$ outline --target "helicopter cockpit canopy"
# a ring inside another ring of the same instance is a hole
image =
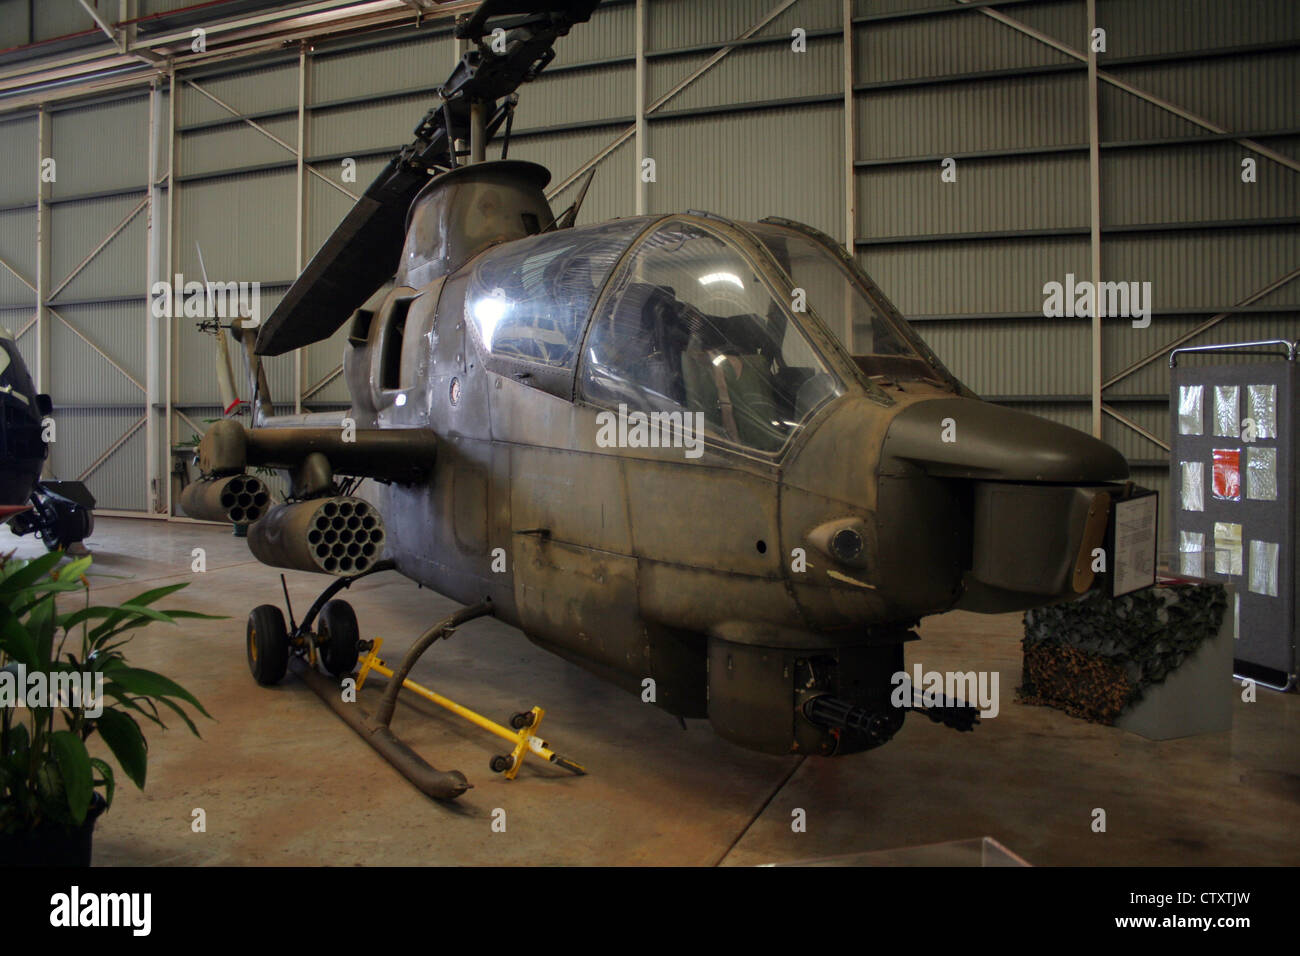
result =
[[[578,392],[590,403],[615,408],[622,403],[637,411],[702,413],[706,437],[769,455],[779,451],[793,432],[820,406],[844,389],[758,266],[728,239],[697,222],[671,218],[654,227],[630,254],[597,308],[584,346]]]
[[[596,298],[612,269],[647,223],[646,219],[624,219],[592,226],[549,233],[502,245],[481,256],[474,265],[466,293],[466,316],[476,330],[480,343],[491,356],[573,370],[582,336]]]
[[[488,250],[472,265],[465,296],[465,314],[491,367],[551,393],[606,408],[653,413],[700,413],[707,440],[765,456],[776,455],[819,408],[845,391],[847,378],[862,379],[843,352],[827,357],[836,348],[813,317],[849,313],[857,328],[870,330],[872,354],[928,367],[907,333],[865,297],[836,258],[818,239],[781,225],[744,224],[750,238],[739,242],[735,228],[694,217],[638,217],[531,237]]]

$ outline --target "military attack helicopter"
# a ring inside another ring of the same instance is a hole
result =
[[[656,704],[678,717],[707,718],[723,738],[764,753],[853,754],[889,741],[911,708],[963,730],[974,721],[970,708],[952,700],[931,707],[891,703],[892,676],[903,670],[903,646],[922,617],[960,608],[992,613],[1034,607],[1154,573],[1155,526],[1115,547],[1115,519],[1139,496],[1116,449],[1063,425],[983,402],[954,377],[850,256],[824,233],[784,218],[745,223],[698,211],[575,225],[582,197],[557,216],[542,192],[551,174],[530,161],[485,161],[485,144],[504,126],[506,155],[516,89],[550,62],[553,40],[590,16],[596,2],[486,2],[456,29],[472,45],[408,145],[386,166],[249,343],[256,355],[276,355],[326,338],[351,318],[343,368],[353,404],[346,416],[261,417],[251,429],[229,420],[211,427],[198,449],[203,480],[187,488],[182,504],[190,516],[249,523],[248,545],[262,563],[337,576],[303,621],[289,627],[273,604],[254,609],[248,626],[249,662],[258,681],[273,684],[312,647],[334,678],[351,673],[359,658],[355,612],[332,596],[358,576],[389,568],[474,609],[440,626],[440,634],[474,613],[493,613],[543,648],[638,694],[653,680]],[[289,501],[271,506],[252,466],[283,468],[291,477]],[[851,355],[828,329],[847,318],[869,336],[863,354]],[[346,493],[362,476],[381,483],[374,505]],[[362,306],[390,278],[394,285],[376,309]]]

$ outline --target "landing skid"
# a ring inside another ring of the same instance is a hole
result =
[[[381,638],[375,638],[369,645],[357,678],[357,689],[360,690],[368,674],[373,671],[389,678],[389,688],[403,687],[463,718],[481,728],[513,744],[511,754],[493,756],[489,767],[509,779],[515,778],[527,753],[531,752],[578,775],[586,775],[584,768],[549,749],[547,742],[535,734],[546,712],[537,705],[530,710],[514,714],[511,719],[511,730],[409,679],[404,679],[399,683],[393,679],[396,673],[377,655],[383,643]],[[387,689],[378,716],[391,716],[391,709],[386,711],[383,705],[396,696]]]
[[[333,596],[364,576],[395,568],[392,561],[383,561],[362,573],[333,581],[316,599],[301,622],[295,623],[285,586],[290,623],[286,628],[283,613],[274,605],[259,605],[249,616],[247,635],[248,663],[255,679],[263,685],[277,684],[290,668],[320,697],[322,701],[419,790],[437,801],[455,799],[473,786],[459,770],[438,771],[390,730],[399,692],[403,687],[515,745],[509,754],[492,756],[490,768],[514,780],[529,751],[574,773],[584,775],[586,769],[551,750],[536,733],[545,712],[540,706],[513,715],[507,728],[407,678],[420,657],[438,640],[450,637],[461,624],[494,612],[489,599],[461,610],[429,628],[412,646],[396,669],[390,668],[379,656],[382,639],[360,640],[354,611],[348,603]],[[356,703],[356,694],[372,671],[388,678],[388,683],[373,715]],[[361,663],[352,688],[342,683]]]

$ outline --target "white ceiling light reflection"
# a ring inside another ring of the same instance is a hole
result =
[[[699,279],[700,284],[707,286],[723,283],[730,284],[742,290],[744,289],[744,285],[741,279],[733,273],[725,272],[719,272],[702,275]]]
[[[471,313],[475,322],[479,327],[485,345],[491,349],[496,327],[510,310],[511,304],[505,297],[502,290],[496,288],[493,293],[475,300],[471,307]]]

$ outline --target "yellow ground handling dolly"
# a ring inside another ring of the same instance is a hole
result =
[[[529,751],[580,776],[586,773],[582,766],[554,752],[536,732],[546,712],[539,707],[512,715],[509,729],[408,678],[413,665],[437,640],[449,638],[462,623],[493,613],[490,600],[464,608],[431,627],[414,642],[397,668],[390,668],[379,655],[383,639],[360,640],[352,608],[330,607],[347,603],[331,600],[336,593],[362,577],[392,568],[391,561],[380,562],[358,575],[336,580],[319,596],[300,623],[294,623],[291,605],[289,609],[290,628],[280,630],[288,655],[288,666],[342,719],[423,793],[438,800],[455,799],[473,786],[459,770],[438,771],[390,730],[399,690],[405,688],[514,745],[510,753],[491,757],[490,768],[508,779],[515,779]],[[389,679],[373,716],[356,703],[356,694],[344,695],[344,681],[359,663],[354,682],[358,692],[372,671]],[[255,630],[250,620],[249,639],[250,666],[255,663]],[[321,671],[319,661],[334,678]],[[282,578],[287,605],[289,594]]]
[[[551,762],[580,775],[586,775],[584,768],[551,750],[543,739],[535,734],[546,712],[537,705],[530,710],[514,714],[511,719],[511,730],[467,708],[408,678],[400,682],[406,689],[442,707],[483,729],[515,745],[509,755],[495,755],[490,762],[490,769],[514,780],[527,753],[531,752]],[[359,692],[371,670],[393,680],[394,673],[379,656],[383,638],[377,637],[367,643],[356,679],[356,688]]]

